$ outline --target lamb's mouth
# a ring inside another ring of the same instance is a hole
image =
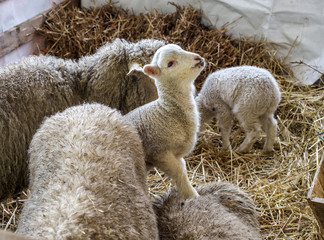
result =
[[[194,68],[200,68],[205,66],[205,62],[204,58],[200,57],[196,57],[198,58],[194,59],[200,61],[194,65]]]

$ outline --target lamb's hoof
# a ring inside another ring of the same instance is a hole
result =
[[[268,155],[272,154],[273,153],[273,149],[263,149],[262,153],[263,151],[263,154]]]
[[[244,148],[238,147],[236,150],[237,154],[238,153],[244,154],[249,152],[251,150]]]

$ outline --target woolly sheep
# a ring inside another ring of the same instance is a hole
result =
[[[158,93],[158,99],[152,102],[133,110],[126,115],[126,119],[134,123],[140,133],[143,144],[146,157],[145,160],[148,168],[157,167],[166,173],[175,183],[178,188],[180,196],[185,198],[197,196],[197,192],[191,185],[187,175],[185,163],[183,157],[191,151],[195,145],[199,126],[199,116],[194,96],[195,89],[193,83],[196,78],[205,66],[205,61],[197,54],[186,51],[177,45],[173,44],[168,44],[157,50],[150,64],[144,66],[143,72],[154,79]]]
[[[169,192],[157,197],[153,201],[153,207],[157,217],[160,239],[179,239],[194,240],[206,239],[221,240],[225,239],[238,240],[261,240],[257,215],[254,204],[247,194],[233,185],[228,183],[218,182],[199,186],[197,189],[200,197],[189,199],[179,199],[174,188]]]
[[[116,40],[101,47],[95,54],[81,58],[77,61],[65,60],[51,56],[31,56],[19,62],[0,68],[0,187],[0,199],[7,197],[27,186],[27,163],[26,159],[28,145],[33,135],[45,116],[49,116],[68,107],[85,102],[99,102],[120,110],[125,113],[139,106],[156,99],[157,95],[155,86],[151,79],[143,74],[126,76],[134,62],[149,63],[157,49],[164,45],[162,41],[150,39],[140,41],[136,43],[131,43],[120,39]]]
[[[17,233],[39,239],[158,239],[158,232],[155,217],[146,187],[146,171],[143,150],[140,137],[135,127],[124,120],[119,112],[101,104],[85,104],[78,106],[72,107],[45,120],[32,139],[29,150],[30,160],[30,194],[24,206],[18,222]]]
[[[249,151],[259,135],[262,127],[266,134],[266,140],[263,150],[266,153],[272,152],[277,130],[277,122],[274,117],[274,113],[277,108],[281,98],[280,89],[275,79],[270,72],[264,69],[253,66],[238,66],[219,70],[212,73],[207,77],[200,92],[196,98],[197,103],[201,116],[201,125],[205,124],[215,116],[218,121],[221,132],[224,149],[231,149],[230,140],[230,134],[233,122],[233,115],[237,118],[239,122],[246,132],[246,137],[241,145],[237,149],[238,152],[245,153]]]

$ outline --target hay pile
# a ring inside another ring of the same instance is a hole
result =
[[[91,10],[69,8],[64,4],[49,13],[47,20],[40,32],[48,39],[48,47],[45,53],[65,58],[77,58],[83,55],[92,53],[103,44],[117,37],[132,41],[136,41],[143,38],[156,38],[181,45],[184,49],[198,53],[206,58],[208,64],[205,70],[196,82],[198,90],[205,76],[216,69],[244,64],[260,66],[270,70],[278,80],[282,93],[282,101],[277,113],[279,132],[274,154],[270,155],[262,155],[261,150],[265,138],[260,138],[254,147],[254,151],[249,154],[240,155],[234,152],[228,153],[221,152],[221,144],[219,130],[216,123],[211,123],[207,129],[201,134],[194,152],[186,158],[189,176],[195,186],[212,181],[230,181],[249,193],[254,200],[259,210],[262,235],[266,239],[321,239],[316,221],[306,200],[306,195],[313,179],[314,174],[324,148],[324,142],[315,134],[323,131],[324,116],[323,105],[324,88],[320,86],[297,86],[291,79],[289,69],[283,65],[283,59],[277,58],[277,51],[266,48],[272,44],[262,41],[253,41],[242,39],[235,39],[228,35],[225,28],[219,29],[210,29],[200,24],[201,14],[198,10],[188,7],[182,7],[175,5],[176,12],[171,14],[162,14],[157,11],[136,16],[130,11],[122,9],[111,3],[107,6]],[[21,203],[26,196],[25,192],[16,198],[1,202],[2,214],[2,220],[1,227],[14,230],[21,207]],[[169,189],[170,181],[161,173],[152,171],[148,178],[150,192],[153,196]],[[231,142],[234,149],[243,141],[244,135],[241,128],[236,124],[232,133]]]

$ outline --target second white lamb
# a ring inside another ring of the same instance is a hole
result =
[[[237,152],[245,153],[249,151],[259,136],[261,129],[265,130],[266,136],[266,141],[262,150],[266,153],[272,152],[277,131],[277,122],[274,117],[274,113],[278,106],[281,99],[281,94],[278,84],[275,79],[269,71],[265,69],[253,66],[239,66],[219,70],[212,73],[207,77],[200,92],[196,98],[196,100],[201,116],[201,126],[215,117],[218,122],[221,133],[223,144],[223,148],[228,150],[231,149],[230,138],[230,133],[232,128],[234,115],[246,132],[246,137],[241,145],[237,148]]]

